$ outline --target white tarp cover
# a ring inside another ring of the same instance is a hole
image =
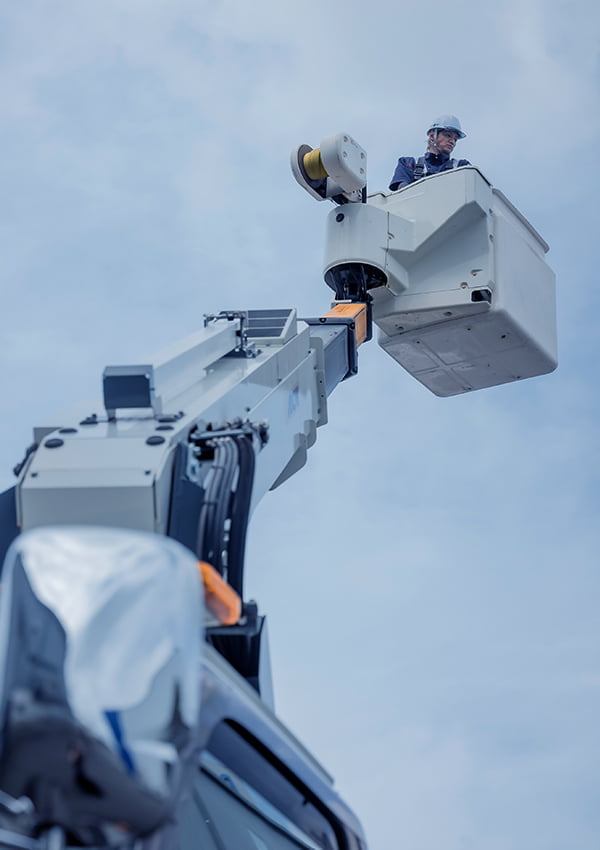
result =
[[[171,721],[175,691],[179,690],[181,718],[190,729],[198,723],[200,670],[204,605],[201,580],[194,554],[171,539],[145,533],[99,527],[59,526],[34,529],[18,537],[7,554],[3,575],[4,601],[8,603],[10,576],[18,552],[32,588],[38,599],[55,613],[65,630],[67,646],[64,672],[67,695],[76,719],[115,750],[114,734],[106,718],[106,712],[122,712],[124,732],[133,751],[151,748],[154,739],[159,756],[161,733]]]

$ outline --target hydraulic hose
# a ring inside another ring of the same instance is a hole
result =
[[[244,561],[246,539],[254,477],[255,461],[255,451],[251,440],[246,436],[240,436],[236,438],[239,457],[239,467],[236,490],[233,495],[231,509],[231,524],[229,533],[228,556],[228,582],[243,599],[243,583]]]
[[[214,458],[208,475],[205,496],[199,517],[196,551],[199,558],[211,564],[220,574],[224,573],[223,555],[225,548],[226,529],[225,524],[228,517],[231,498],[231,490],[238,463],[238,454],[237,447],[233,439],[228,437],[214,439]]]

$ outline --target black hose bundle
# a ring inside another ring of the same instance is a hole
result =
[[[205,494],[199,516],[196,551],[199,558],[211,564],[243,598],[243,575],[246,538],[255,468],[255,452],[251,436],[244,434],[216,436],[207,444],[215,453],[205,484]]]
[[[255,452],[251,439],[247,436],[238,436],[236,439],[239,457],[239,471],[237,479],[237,486],[232,498],[231,521],[229,535],[228,558],[228,579],[229,583],[243,599],[243,577],[246,537],[249,518],[255,466]]]
[[[227,565],[224,559],[224,553],[226,546],[226,522],[229,512],[233,482],[238,467],[237,446],[232,437],[220,437],[211,442],[214,449],[214,458],[207,477],[204,499],[199,517],[197,543],[196,551],[200,559],[212,565],[220,574],[224,574]]]

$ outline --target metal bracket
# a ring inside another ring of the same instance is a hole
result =
[[[216,423],[211,423],[202,431],[192,431],[189,437],[189,442],[202,452],[210,448],[210,442],[221,438],[243,436],[247,436],[258,441],[259,450],[265,446],[269,438],[269,426],[267,422],[260,422],[252,423],[240,419],[232,422]]]
[[[257,352],[256,347],[253,343],[248,342],[248,311],[222,311],[217,314],[204,314],[204,328],[208,327],[212,323],[221,320],[233,321],[238,319],[240,324],[238,334],[239,342],[237,346],[227,354],[231,357],[238,357],[251,358],[256,357]]]

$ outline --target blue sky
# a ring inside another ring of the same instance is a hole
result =
[[[597,278],[600,12],[592,2],[458,2],[437,9],[386,0],[247,4],[237,0],[22,1],[0,7],[0,51],[3,298],[0,391],[4,409],[0,464],[0,489],[8,486],[34,425],[75,400],[97,395],[105,364],[137,360],[199,327],[203,313],[226,308],[297,306],[301,315],[316,315],[330,306],[321,271],[326,207],[300,191],[289,171],[289,151],[340,130],[350,131],[368,152],[370,190],[386,187],[398,156],[422,153],[425,125],[440,112],[457,113],[468,135],[456,152],[478,165],[528,218],[552,247],[548,258],[558,277],[560,367],[554,375],[450,399],[434,398],[372,343],[361,352],[360,375],[337,388],[307,467],[259,505],[249,538],[248,584],[269,617],[278,712],[336,776],[338,788],[362,818],[372,850],[596,850],[600,843],[598,796],[599,714],[598,351],[600,300]]]

